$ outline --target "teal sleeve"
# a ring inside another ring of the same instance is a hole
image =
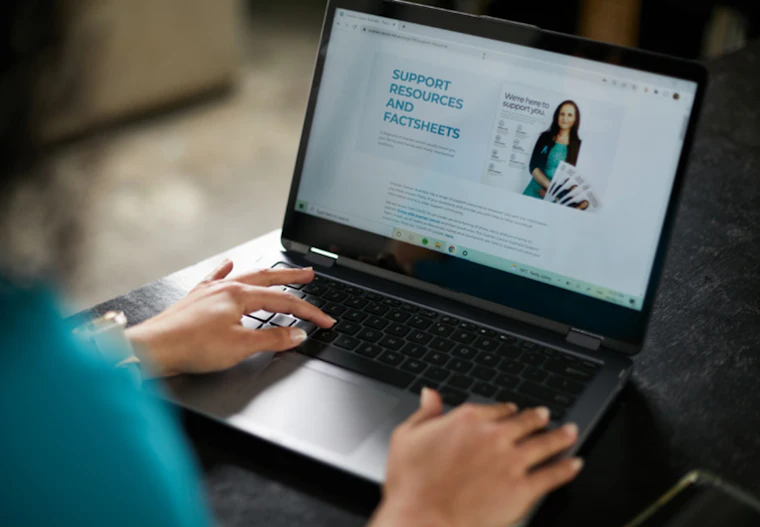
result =
[[[60,320],[46,295],[25,293],[16,295],[0,294],[0,414],[2,418],[0,447],[0,525],[47,526],[52,525],[202,527],[211,523],[196,468],[175,416],[168,407],[136,388],[125,371],[106,368],[98,359],[79,349]]]

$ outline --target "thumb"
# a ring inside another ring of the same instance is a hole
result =
[[[232,330],[239,334],[239,347],[240,355],[239,360],[243,360],[254,354],[261,352],[279,352],[293,349],[304,341],[307,337],[306,332],[299,328],[272,328],[257,330],[248,329],[241,326]]]
[[[435,390],[426,387],[422,389],[420,400],[420,406],[418,410],[407,419],[406,423],[411,426],[415,426],[433,418],[441,415],[443,408],[441,397]]]

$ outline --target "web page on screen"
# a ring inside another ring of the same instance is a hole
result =
[[[336,11],[296,203],[296,210],[639,310],[642,306],[696,90],[696,83],[346,10]]]

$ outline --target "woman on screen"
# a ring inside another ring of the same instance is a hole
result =
[[[557,106],[550,129],[539,136],[533,151],[529,165],[529,169],[532,179],[524,191],[524,195],[542,199],[544,196],[559,165],[563,161],[574,166],[576,165],[581,143],[578,133],[581,117],[577,104],[569,99]]]

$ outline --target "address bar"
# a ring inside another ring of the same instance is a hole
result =
[[[442,41],[438,41],[431,39],[423,39],[411,34],[403,34],[385,30],[370,26],[365,26],[364,30],[368,33],[383,37],[387,37],[423,45],[430,45],[442,49],[450,49],[450,46],[446,43]]]

